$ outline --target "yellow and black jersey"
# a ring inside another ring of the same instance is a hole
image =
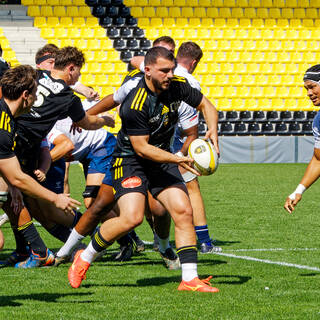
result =
[[[67,84],[63,80],[51,78],[50,72],[43,70],[37,70],[38,76],[37,99],[32,108],[30,113],[21,116],[17,118],[17,133],[31,140],[41,140],[47,135],[54,125],[59,119],[63,119],[69,116],[74,122],[80,121],[85,115],[80,98],[75,95]]]
[[[144,77],[139,81],[137,87],[130,91],[130,92],[122,103],[120,110],[120,115],[122,122],[122,127],[118,134],[117,144],[114,155],[119,156],[126,156],[133,155],[134,151],[128,136],[145,135],[149,135],[149,143],[164,150],[169,151],[170,143],[172,137],[174,133],[175,126],[178,120],[178,109],[182,101],[195,108],[200,104],[203,96],[201,92],[191,87],[186,79],[175,75],[170,84],[169,88],[158,95],[151,91],[147,86]]]
[[[6,159],[15,156],[15,154],[13,150],[14,148],[15,126],[15,121],[11,112],[9,108],[3,99],[1,99],[0,104],[0,159]]]
[[[138,69],[133,69],[135,70],[130,71],[126,76],[123,81],[121,85],[125,84],[128,81],[135,78],[140,78],[144,77],[144,73]]]

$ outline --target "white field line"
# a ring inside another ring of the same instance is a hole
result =
[[[274,261],[266,259],[260,259],[248,256],[238,256],[233,254],[223,253],[214,253],[214,254],[228,257],[233,258],[247,260],[251,261],[260,262],[268,264],[272,264],[289,267],[293,267],[295,268],[309,270],[316,271],[320,271],[320,268],[307,266],[306,265],[302,265],[290,263],[278,261]]]
[[[222,251],[233,252],[238,252],[255,251],[262,251],[260,252],[267,251],[315,251],[320,250],[320,248],[254,248],[252,249],[244,249],[224,250]]]

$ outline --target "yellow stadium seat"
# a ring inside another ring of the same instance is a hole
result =
[[[287,74],[281,76],[281,83],[285,84],[290,86],[290,85],[294,84],[293,78],[294,79],[293,75],[285,75]]]
[[[119,53],[118,51],[114,50],[109,50],[111,51],[107,51],[107,58],[109,62],[116,62],[120,60]],[[99,52],[98,50],[97,52]]]
[[[252,61],[251,56],[252,58],[252,52],[242,51],[239,54],[239,61],[244,62],[244,63]],[[238,71],[238,68],[237,69]]]
[[[61,5],[60,4],[60,0],[48,0],[46,1],[48,5],[53,6]]]
[[[100,43],[98,39],[88,39],[87,42],[87,48],[90,48],[90,50],[100,50],[101,48]]]
[[[146,17],[147,16],[146,13],[143,12],[142,7],[132,7],[130,8],[131,14],[132,16],[138,18],[142,17]],[[154,13],[153,16],[155,15]]]
[[[57,38],[62,39],[67,37],[67,32],[65,28],[61,27],[56,27],[58,28],[54,28],[54,37]]]
[[[261,7],[264,7],[269,8],[273,7],[273,0],[261,0]]]
[[[306,18],[308,19],[302,19],[302,23],[303,27],[309,28],[313,28],[314,26],[314,20],[316,19],[312,19]]]
[[[53,11],[51,6],[41,6],[40,12],[41,16],[49,17],[55,15],[56,17],[56,14],[52,13],[55,11]]]
[[[299,37],[299,39],[303,40],[307,40],[310,39],[315,40],[311,38],[311,34],[310,30],[306,29],[302,29],[298,31]]]
[[[229,28],[235,28],[239,27],[238,19],[236,18],[227,18],[226,25]]]
[[[319,18],[318,11],[316,8],[308,8],[307,6],[306,11],[306,18],[314,19],[318,19]]]
[[[311,1],[310,2],[310,7],[317,8],[319,8],[320,6],[320,0],[313,0]]]
[[[203,49],[206,50],[212,51],[216,49],[217,47],[217,41],[215,40],[205,40],[204,42]]]
[[[74,46],[81,50],[83,50],[87,48],[87,43],[85,39],[76,39],[73,44]]]
[[[225,74],[230,74],[234,73],[234,71],[233,64],[228,62],[226,63],[222,63],[221,66],[221,72]]]
[[[66,16],[66,11],[64,6],[54,6],[53,11],[53,15],[58,17],[62,17]]]
[[[256,28],[260,28],[264,26],[263,19],[258,18],[256,19],[252,19],[252,27]]]
[[[279,98],[272,98],[271,101],[271,106],[274,111],[276,111],[282,109],[283,109],[284,105],[284,103],[283,99]]]
[[[237,70],[237,74],[246,74],[247,72],[247,64],[245,63],[240,62],[242,63],[235,63],[234,65],[234,69]],[[241,54],[242,53],[238,54],[241,55]],[[244,60],[239,60],[242,61]]]
[[[228,40],[218,40],[217,47],[219,50],[224,51],[228,50],[232,47],[230,45],[230,41]]]
[[[289,62],[290,60],[290,58],[289,53],[284,51],[280,51],[279,53],[278,51],[277,58],[278,62]]]
[[[259,8],[261,7],[257,8],[257,18],[266,19],[269,17],[269,13],[267,8]]]
[[[188,23],[190,27],[197,27],[202,26],[200,18],[194,17],[189,19],[189,23]],[[176,23],[177,25],[177,26],[181,26],[181,24],[179,25],[179,21],[183,19],[186,19],[184,18],[178,18]],[[212,21],[208,24],[212,25]],[[188,19],[187,20],[188,22]]]
[[[285,0],[273,0],[273,5],[274,7],[278,7],[281,8],[286,7],[286,3]]]
[[[98,50],[99,51],[94,51],[94,60],[98,62],[107,62],[107,61],[111,62],[112,61],[108,60],[107,56],[107,52]],[[119,60],[119,57],[118,58]]]
[[[74,6],[68,6],[66,10],[66,15],[70,17],[75,17],[79,16],[79,12],[78,7]]]
[[[256,46],[255,41],[253,40],[244,40],[243,43],[243,49],[248,51],[249,50],[255,50]]]
[[[114,63],[115,73],[118,73],[123,74],[128,72],[127,67],[127,65],[125,63],[121,62],[116,62],[118,63]]]
[[[219,16],[225,18],[231,18],[231,8],[223,7],[221,8],[219,8]]]
[[[236,88],[232,86],[232,87],[227,86],[223,88],[223,97],[232,98],[230,97],[235,97],[236,95]]]
[[[94,62],[89,62],[85,65],[87,65],[88,72],[86,73],[91,73],[95,74],[97,73],[101,73],[101,67],[100,63]]]
[[[228,111],[226,110],[231,110],[231,104],[229,99],[223,98],[219,98],[221,99],[217,99],[217,103],[216,106],[218,109],[219,110]]]
[[[261,97],[262,97],[262,87],[258,86],[252,86],[254,87],[250,87],[249,90],[249,96],[254,98]]]
[[[240,86],[242,87],[238,87],[237,90],[237,96],[241,98],[244,98],[249,97],[249,91],[248,87],[244,86]]]
[[[279,40],[287,38],[286,37],[286,33],[284,29],[282,28],[276,28],[278,29],[274,29],[273,32],[273,38],[275,39],[279,39]]]
[[[172,35],[173,39],[178,40],[184,39],[184,29],[178,28],[174,28],[172,31]]]
[[[157,7],[156,10],[156,15],[159,17],[165,18],[168,17],[168,8],[166,7]]]
[[[54,32],[52,28],[41,28],[40,33],[40,37],[41,37],[45,39],[50,39],[54,38]]]
[[[186,0],[185,2],[185,6],[196,7],[200,4],[199,3],[198,0]],[[211,1],[212,0],[205,1],[199,0],[201,1],[201,5],[205,7],[209,5],[205,5],[204,2],[208,2],[207,3]],[[211,6],[211,3],[210,4]]]
[[[282,39],[281,44],[282,49],[286,51],[290,51],[295,50],[295,45],[296,41],[288,40],[283,40]]]
[[[244,16],[243,8],[233,8],[232,7],[231,12],[232,17],[237,18],[243,18]]]
[[[95,76],[95,85],[98,86],[103,86],[110,85],[107,80],[107,76],[104,74],[98,74],[96,75]]]
[[[298,6],[297,4],[297,0],[286,0],[286,7],[292,8],[296,8]]]
[[[270,18],[272,18],[276,19],[281,18],[281,13],[280,8],[269,8],[269,14]]]
[[[262,91],[263,96],[267,98],[271,98],[275,97],[275,91],[274,87],[270,86],[265,86],[267,87],[263,87],[263,93]]]
[[[77,28],[84,27],[86,25],[86,21],[84,17],[74,17],[72,21],[72,18],[70,17],[63,17],[62,16],[61,21],[65,19],[67,19],[69,20],[65,20],[65,21],[69,21],[70,18],[71,22],[71,24],[75,27],[79,27]],[[64,24],[67,25],[67,22]],[[73,24],[72,22],[73,21]]]
[[[206,63],[201,63],[197,66],[196,73],[199,74],[207,74],[208,72],[208,67]]]
[[[42,6],[43,5],[47,5],[47,1],[45,0],[34,0],[34,5]]]
[[[258,29],[252,28],[253,29],[249,29],[247,34],[248,36],[247,38],[251,40],[261,39],[259,38],[261,38],[260,31]]]
[[[288,92],[289,94],[288,88],[284,86],[279,86],[281,87],[276,87],[276,89],[275,96],[281,98],[287,98],[288,96]]]
[[[271,51],[267,51],[266,53],[265,51],[264,58],[265,62],[271,63],[272,62],[276,62],[277,60],[277,56],[276,52]]]
[[[63,26],[59,24],[61,23],[60,22],[58,17],[48,17],[47,20],[47,26],[50,27],[54,28],[60,26],[58,25]]]
[[[289,63],[285,65],[285,73],[290,74],[294,74],[298,73],[298,70],[296,64],[292,63]]]
[[[225,27],[226,26],[226,22],[224,18],[218,18],[218,17],[214,19],[214,27],[221,28]],[[207,10],[207,14],[209,17],[208,10],[211,8],[208,8]]]
[[[194,17],[194,14],[193,7],[182,7],[181,12],[181,17],[190,18]],[[209,14],[208,16],[210,17]]]
[[[207,62],[207,71],[208,69],[207,73],[212,74],[217,74],[222,72],[221,69],[221,64],[216,62]],[[201,63],[205,63],[205,61],[204,61]],[[205,76],[206,75],[202,76],[205,77]]]
[[[268,78],[268,84],[271,86],[276,86],[282,83],[284,84],[287,82],[282,81],[282,76],[281,79],[281,83],[280,80],[280,76],[278,75],[269,75]]]
[[[108,84],[114,86],[120,86],[122,83],[122,76],[117,74],[109,74],[108,77]]]
[[[310,100],[306,98],[302,98],[304,99],[297,99],[297,109],[300,110],[305,110],[310,108],[311,106],[312,105]]]
[[[106,31],[105,29],[101,27],[96,27],[98,28],[94,28],[93,37],[96,39],[102,39],[106,38]]]
[[[202,80],[201,83],[205,84],[207,86],[213,86],[215,83],[214,79],[214,75],[210,74],[207,74],[202,76]],[[211,71],[210,72],[211,74]]]
[[[186,18],[182,18],[180,17],[176,19],[176,27],[181,28],[187,28],[189,26],[188,19]],[[200,24],[200,20],[198,19],[199,20],[199,24],[197,26],[201,25]],[[191,24],[190,24],[190,26],[195,26]]]
[[[268,28],[276,28],[277,26],[276,19],[272,18],[267,18],[269,19],[265,19],[265,27]]]
[[[273,30],[265,28],[266,29],[262,29],[260,33],[261,38],[265,40],[273,39],[274,37]]]
[[[306,17],[305,9],[303,8],[295,8],[293,12],[293,14],[294,18],[303,19]]]
[[[288,21],[290,21],[289,23],[289,27],[292,28],[300,28],[301,26],[301,20],[299,19],[295,19],[293,18]]]
[[[84,39],[93,39],[94,37],[94,29],[85,27],[81,27],[83,28],[80,28],[80,37]]]
[[[47,26],[47,21],[45,17],[40,17],[38,16],[34,18],[34,26],[38,28],[45,27]]]
[[[261,3],[260,0],[249,0],[248,2],[248,6],[251,7],[255,7],[257,8],[261,7]]]
[[[90,8],[87,6],[80,6],[79,9],[79,16],[82,17],[89,17],[93,16],[91,14]]]
[[[210,31],[210,35],[211,39],[222,39],[223,37],[223,33],[221,29],[211,29]]]
[[[247,66],[247,72],[250,74],[257,74],[259,71],[259,67],[257,63],[248,63]]]
[[[174,5],[173,0],[161,0],[161,5],[165,7],[169,7]]]
[[[73,41],[72,39],[64,38],[66,39],[61,39],[60,43],[60,47],[73,46]]]
[[[272,65],[272,73],[275,74],[284,74],[288,73],[286,71],[286,64],[279,63],[275,63],[273,64]]]
[[[34,0],[21,0],[21,4],[25,6],[27,6],[34,5]]]
[[[148,0],[135,0],[135,2],[131,5],[126,4],[128,5],[126,6],[135,6],[144,7],[149,5]]]
[[[210,30],[206,28],[207,29],[203,28],[198,28],[198,32],[197,33],[196,38],[201,39],[210,39]]]
[[[270,40],[269,42],[268,49],[273,51],[277,51],[281,50],[281,41],[277,40]]]
[[[215,86],[209,88],[209,97],[212,98],[219,98],[223,97],[222,91],[221,87]]]
[[[224,6],[227,7],[236,7],[236,1],[234,0],[223,0]]]
[[[291,52],[290,55],[290,61],[296,63],[302,62],[305,59],[302,59],[302,53],[300,52]]]
[[[206,11],[207,10],[203,7],[195,7],[194,10],[194,17],[205,18],[207,16]]]
[[[256,18],[257,16],[256,8],[244,8],[244,17],[251,19]]]
[[[286,28],[289,26],[289,22],[288,19],[280,18],[282,19],[278,19],[277,22],[277,26],[280,28]]]
[[[228,51],[227,53],[226,51],[226,61],[235,62],[239,62],[239,56],[237,51]],[[234,45],[232,45],[232,49],[233,48],[236,50],[237,50]],[[236,40],[231,43],[233,43],[238,41],[239,40]],[[239,41],[240,42],[241,44],[241,41]],[[239,49],[240,51],[240,48]]]
[[[293,43],[294,45],[294,49],[298,50],[296,51],[301,51],[306,50],[307,46],[306,41],[295,41]]]
[[[72,0],[72,3],[69,5],[78,6],[86,6],[85,0]],[[62,1],[67,1],[65,0],[59,0]],[[65,5],[67,5],[66,3]]]
[[[85,58],[85,60],[87,63],[92,62],[99,62],[94,59],[94,55],[93,51],[89,51],[85,50],[87,51],[83,51]]]
[[[285,18],[290,19],[294,18],[293,11],[293,9],[291,8],[282,8],[282,17]]]
[[[87,17],[86,20],[86,26],[89,27],[100,28],[99,24],[99,20],[95,17]]]
[[[80,32],[79,28],[78,28],[72,27],[74,28],[68,28],[67,31],[67,37],[71,39],[76,39],[80,38]]]
[[[299,87],[290,87],[289,90],[289,97],[296,98],[300,98],[304,97],[304,92],[302,86],[297,86]]]
[[[237,111],[245,110],[244,105],[244,100],[239,98],[235,98],[231,99],[231,108],[234,110],[239,110]]]
[[[181,15],[181,11],[180,7],[169,7],[168,16],[172,18],[179,18]]]
[[[255,83],[254,78],[254,76],[253,75],[245,74],[242,77],[242,81],[243,85],[249,86],[254,84]]]
[[[284,109],[287,110],[293,110],[297,108],[297,99],[293,99],[289,98],[290,99],[284,99]]]
[[[155,18],[150,18],[150,26],[153,27],[159,28],[160,27],[163,25],[163,21],[162,18],[161,18],[153,17]],[[140,22],[141,17],[139,20]]]
[[[141,18],[143,17],[139,18],[138,25],[139,23],[139,27],[144,29],[150,26],[150,19],[148,18]],[[161,22],[162,25],[162,19],[159,19]]]
[[[245,8],[249,6],[248,1],[249,0],[236,0],[236,7],[238,7]]]
[[[251,19],[243,18],[239,20],[239,26],[240,28],[244,28],[246,29],[251,27]]]
[[[223,7],[224,5],[224,4],[223,0],[211,0],[211,2],[209,6],[207,5],[203,5],[203,6],[208,7],[210,6],[215,7]],[[201,0],[201,4],[205,2],[205,0]]]
[[[247,39],[248,37],[248,31],[246,29],[238,28],[240,29],[236,29],[234,35],[235,38],[239,40],[243,39]]]
[[[254,51],[252,54],[252,62],[263,62],[264,60],[264,56],[263,52],[259,51]]]

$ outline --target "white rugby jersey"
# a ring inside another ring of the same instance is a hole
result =
[[[82,129],[80,133],[76,130],[75,134],[70,133],[70,128],[72,124],[72,120],[68,116],[68,118],[61,120],[57,121],[53,128],[49,133],[47,137],[48,141],[52,144],[56,137],[63,134],[69,138],[72,142],[74,146],[72,153],[74,160],[80,160],[85,158],[89,152],[99,146],[103,145],[108,133],[105,129],[102,128],[97,130],[86,130]],[[83,107],[86,110],[92,107],[92,103],[88,104],[85,103]]]
[[[313,121],[312,127],[313,131],[314,141],[314,148],[319,149],[320,149],[320,110],[316,115]]]

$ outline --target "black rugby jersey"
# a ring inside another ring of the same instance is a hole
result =
[[[135,70],[130,71],[125,77],[121,85],[121,86],[127,82],[128,81],[135,78],[140,78],[144,77],[144,72],[143,72],[138,69],[133,69]]]
[[[85,115],[80,98],[75,95],[67,84],[63,80],[51,78],[50,72],[42,70],[37,70],[38,76],[37,100],[32,108],[30,113],[21,116],[17,118],[17,134],[30,139],[37,139],[35,140],[43,139],[53,127],[57,120],[65,118],[69,116],[74,122],[80,121]]]
[[[5,159],[10,158],[15,156],[14,149],[15,126],[15,121],[11,112],[9,108],[3,99],[1,99],[0,104],[0,159]]]
[[[159,96],[152,92],[147,86],[144,77],[140,80],[136,88],[130,91],[127,97],[123,102],[120,109],[120,115],[122,122],[122,126],[117,136],[117,145],[115,149],[114,155],[119,157],[134,155],[135,153],[129,139],[129,135],[149,135],[149,143],[164,150],[170,151],[170,142],[174,132],[175,126],[178,120],[178,109],[182,101],[195,108],[200,104],[203,96],[201,92],[191,87],[187,80],[184,77],[174,76],[170,84],[169,89],[164,91]]]

